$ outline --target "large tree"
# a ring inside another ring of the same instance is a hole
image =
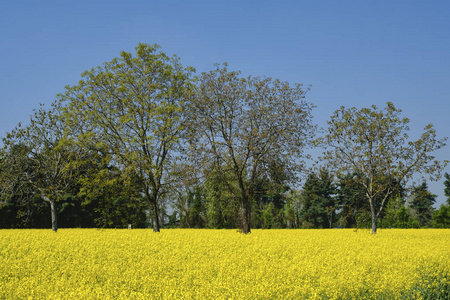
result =
[[[431,153],[445,145],[445,139],[437,139],[435,130],[432,124],[427,125],[419,139],[411,141],[408,136],[408,128],[409,119],[400,117],[401,110],[396,108],[392,103],[388,102],[385,110],[380,110],[375,106],[359,109],[342,107],[335,112],[328,123],[328,131],[323,140],[324,144],[328,147],[324,157],[339,174],[350,172],[355,172],[361,175],[357,178],[364,187],[365,196],[370,205],[372,224],[372,233],[375,234],[377,229],[377,220],[382,212],[386,202],[395,190],[396,185],[403,184],[415,174],[428,175],[432,180],[439,177],[443,168],[448,162],[439,163]]]
[[[242,232],[249,233],[251,222],[251,202],[257,180],[275,157],[287,166],[301,168],[303,160],[305,147],[311,139],[314,127],[311,123],[311,115],[312,105],[303,100],[305,93],[300,84],[290,85],[277,79],[253,77],[242,78],[239,72],[228,71],[226,64],[210,72],[201,74],[195,95],[191,98],[192,128],[193,137],[191,146],[194,153],[203,155],[207,166],[215,165],[215,170],[219,171],[229,191],[240,205]],[[226,175],[231,172],[232,178]]]
[[[60,96],[61,101],[67,102],[67,117],[71,126],[78,127],[76,141],[82,141],[92,147],[105,147],[115,163],[125,177],[138,184],[152,213],[153,230],[158,233],[160,229],[159,211],[162,197],[171,180],[171,173],[175,158],[174,153],[185,124],[183,117],[183,105],[190,87],[191,68],[182,68],[177,56],[169,57],[158,50],[159,46],[140,44],[136,47],[136,55],[122,51],[120,57],[83,73],[82,78],[78,85],[66,88],[66,92]]]

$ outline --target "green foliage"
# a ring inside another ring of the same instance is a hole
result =
[[[51,210],[51,222],[53,231],[57,231],[57,203],[63,194],[67,192],[75,182],[72,169],[70,165],[75,155],[72,149],[66,143],[67,138],[65,130],[65,122],[61,115],[61,105],[55,101],[50,109],[41,108],[35,111],[27,127],[18,126],[3,139],[4,147],[2,151],[1,165],[2,176],[0,177],[3,194],[10,195],[21,195],[20,199],[26,201],[30,198],[24,195],[31,193],[40,197],[44,201],[50,204]]]
[[[232,178],[231,172],[225,172],[221,175],[215,168],[206,174],[205,191],[206,192],[205,205],[207,220],[206,224],[208,228],[235,228],[239,222],[239,205],[234,195],[230,192],[229,187],[231,185],[236,185]],[[227,184],[222,179],[225,175],[227,178]]]
[[[184,194],[178,194],[178,209],[180,216],[180,226],[184,228],[205,228],[206,212],[205,204],[206,202],[206,194],[205,189],[202,185],[197,185],[190,189]]]
[[[238,202],[240,206],[241,218],[241,230],[245,233],[250,232],[252,209],[252,197],[255,191],[257,181],[266,170],[272,159],[277,158],[287,165],[297,169],[302,167],[305,146],[311,141],[314,127],[311,123],[311,115],[312,105],[302,100],[305,94],[300,84],[292,86],[277,79],[253,77],[241,78],[240,72],[228,71],[226,63],[221,69],[218,65],[217,69],[201,75],[196,92],[190,101],[191,125],[191,141],[190,148],[192,156],[201,156],[205,166],[215,165],[229,191]],[[222,169],[230,170],[232,182],[229,181]]]
[[[445,180],[444,182],[445,190],[444,188],[444,193],[447,198],[447,204],[450,205],[450,175],[447,173],[445,173],[444,176]]]
[[[388,102],[385,110],[380,110],[375,106],[359,109],[342,107],[335,112],[328,123],[328,131],[321,143],[329,149],[324,153],[324,159],[328,161],[330,167],[335,170],[339,177],[349,172],[358,174],[357,180],[364,186],[365,195],[371,209],[372,233],[376,233],[378,219],[381,215],[388,200],[395,190],[395,186],[410,179],[415,173],[427,175],[432,179],[438,178],[448,161],[441,163],[430,153],[444,146],[446,138],[438,140],[436,136],[436,132],[432,124],[426,126],[420,138],[415,141],[410,141],[407,134],[409,119],[400,117],[401,111],[395,107],[392,103]]]
[[[450,205],[448,205],[442,204],[439,209],[434,211],[432,217],[432,227],[437,228],[450,228]]]
[[[416,173],[424,174],[435,180],[448,162],[437,162],[431,153],[445,145],[445,139],[438,140],[433,125],[428,125],[418,140],[410,141],[407,134],[409,119],[400,117],[401,111],[389,102],[383,111],[374,106],[361,109],[340,107],[331,118],[326,136],[319,141],[328,148],[324,156],[334,176],[325,171],[309,175],[302,191],[291,189],[298,181],[297,175],[305,170],[306,148],[311,146],[316,127],[312,123],[312,105],[304,100],[306,92],[300,84],[291,85],[278,79],[241,76],[240,72],[229,71],[226,64],[193,79],[194,68],[183,68],[176,56],[170,57],[159,50],[159,46],[138,44],[135,54],[121,52],[119,57],[83,73],[78,85],[68,87],[48,109],[41,107],[36,110],[26,127],[19,125],[2,139],[4,146],[0,151],[0,228],[58,227],[57,216],[62,227],[100,227],[104,228],[145,227],[151,222],[154,231],[159,231],[161,224],[194,228],[239,228],[246,234],[251,228],[286,228],[371,227],[374,234],[378,226],[404,228],[431,226],[441,228],[450,226],[450,175],[445,173],[444,189],[448,204],[433,212],[434,195],[428,192],[426,184],[415,188],[410,205],[405,207],[403,185]],[[167,211],[167,202],[175,199],[173,211]]]
[[[385,212],[385,216],[382,221],[382,226],[386,228],[409,228],[416,227],[412,219],[408,209],[406,208],[404,199],[400,196],[396,196],[391,198],[387,204]]]
[[[285,195],[286,202],[284,206],[284,210],[285,220],[287,228],[300,228],[300,224],[301,222],[300,218],[301,214],[301,210],[304,202],[303,191],[296,190],[291,188]]]
[[[410,214],[406,207],[403,204],[397,211],[395,216],[396,224],[395,222],[395,227],[400,228],[413,228],[417,227],[412,219]]]
[[[136,47],[136,55],[122,51],[120,57],[83,73],[78,85],[66,88],[66,93],[59,95],[60,101],[68,104],[65,113],[69,124],[76,133],[75,140],[86,148],[105,148],[126,180],[131,179],[139,185],[140,192],[144,194],[147,204],[152,211],[153,231],[160,231],[159,208],[164,195],[171,184],[171,175],[175,159],[173,155],[186,125],[184,118],[184,104],[190,94],[192,68],[183,68],[176,56],[170,57],[158,50],[160,46],[140,44]]]
[[[285,218],[284,208],[286,204],[286,193],[290,188],[288,184],[293,181],[294,177],[292,172],[285,163],[276,159],[272,159],[265,168],[265,170],[256,181],[253,193],[253,203],[252,226],[258,228],[285,228],[287,225],[287,221]]]
[[[364,187],[360,182],[357,174],[349,174],[341,175],[338,179],[337,186],[337,201],[342,209],[339,214],[340,218],[340,225],[344,227],[356,227],[358,228],[364,226],[361,222],[365,223],[365,217],[370,210],[369,204],[366,198]]]
[[[328,171],[322,169],[319,174],[311,173],[308,177],[304,185],[304,205],[302,209],[302,219],[316,228],[331,228],[335,221],[335,217],[338,204],[335,197],[332,196],[336,193],[336,191],[332,178]]]
[[[435,202],[437,196],[432,194],[428,191],[428,186],[426,182],[424,182],[418,186],[413,189],[412,198],[410,205],[410,207],[412,210],[413,217],[418,221],[420,227],[429,226],[432,218],[433,210],[434,210],[433,205]]]

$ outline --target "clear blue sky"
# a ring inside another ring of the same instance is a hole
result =
[[[411,119],[411,136],[418,136],[426,124],[433,123],[440,137],[449,136],[450,122],[449,84],[450,80],[450,1],[312,1],[60,1],[1,1],[0,6],[0,135],[2,137],[20,122],[26,123],[33,109],[41,103],[48,104],[54,100],[56,94],[64,90],[64,86],[76,84],[82,72],[117,57],[122,50],[133,52],[138,43],[159,44],[165,53],[178,55],[185,66],[194,66],[198,72],[212,70],[214,63],[228,62],[231,69],[240,70],[246,75],[259,75],[279,78],[285,81],[314,86],[306,98],[317,106],[314,113],[316,123],[323,127],[331,114],[342,105],[364,107],[374,104],[382,107],[390,100]],[[438,196],[438,204],[445,202],[442,181],[430,184],[430,190]],[[438,153],[438,159],[450,159],[450,145]]]

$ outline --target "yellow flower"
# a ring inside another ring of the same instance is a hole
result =
[[[394,299],[400,298],[403,293],[413,293],[417,299],[423,296],[420,289],[440,291],[443,286],[447,286],[450,273],[450,229],[411,230],[391,229],[382,230],[374,237],[369,231],[359,230],[357,235],[351,230],[254,230],[247,236],[231,230],[169,229],[156,234],[149,230],[117,230],[71,229],[60,231],[56,234],[48,230],[0,230],[0,299],[272,299],[309,299],[374,298],[379,295]]]

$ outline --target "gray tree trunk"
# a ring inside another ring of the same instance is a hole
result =
[[[372,226],[372,230],[371,234],[376,234],[377,228],[377,216],[376,209],[372,201],[370,201],[371,213]]]
[[[251,222],[251,213],[250,202],[249,204],[248,198],[243,198],[242,201],[241,211],[242,215],[242,229],[241,227],[242,233],[247,234],[251,232],[250,224]]]
[[[152,205],[152,215],[153,231],[156,232],[160,232],[160,226],[159,219],[158,206],[155,200],[154,202],[153,200]]]
[[[41,194],[41,197],[42,199],[50,204],[51,212],[52,231],[57,232],[58,229],[57,224],[57,217],[56,202],[54,199],[50,199],[50,198],[43,194]]]
[[[49,203],[50,203],[51,211],[51,217],[52,227],[52,231],[57,232],[58,229],[57,224],[57,213],[55,200],[50,200]]]

